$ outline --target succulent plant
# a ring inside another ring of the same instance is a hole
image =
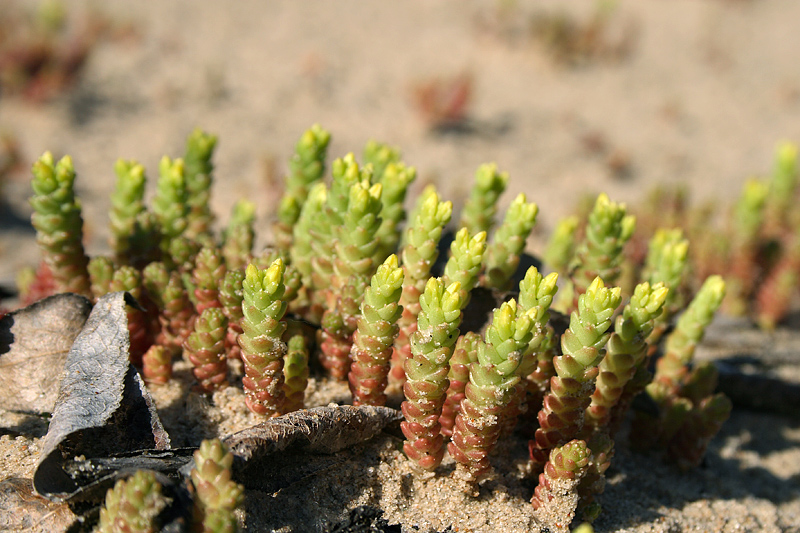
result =
[[[587,222],[584,239],[578,243],[571,267],[571,277],[577,295],[584,293],[597,277],[609,284],[615,283],[621,272],[622,251],[625,244],[632,236],[635,226],[635,217],[628,215],[626,205],[613,202],[604,194],[599,194]]]
[[[194,323],[194,330],[187,338],[184,345],[187,356],[194,368],[193,372],[199,384],[199,388],[204,392],[211,392],[228,386],[227,373],[228,369],[225,349],[228,321],[222,309],[215,307],[209,307],[203,311]]]
[[[219,439],[203,440],[200,446],[194,453],[194,467],[191,471],[190,475],[195,494],[195,526],[201,526],[197,529],[204,532],[234,532],[239,530],[235,511],[244,504],[244,487],[231,479],[231,469],[233,461],[233,456]]]
[[[447,377],[452,348],[458,337],[458,328],[461,318],[460,286],[457,281],[447,287],[437,278],[430,278],[419,300],[420,312],[416,330],[411,338],[411,354],[404,364],[406,379],[403,389],[406,400],[400,406],[406,420],[400,424],[407,441],[404,445],[404,452],[420,469],[432,471],[440,464],[445,450],[438,419],[441,414],[448,384]]]
[[[487,457],[495,445],[501,429],[500,418],[510,401],[520,379],[517,373],[524,352],[531,341],[534,322],[531,315],[519,308],[516,301],[512,299],[495,310],[492,322],[485,335],[486,340],[478,342],[477,361],[470,365],[470,380],[465,389],[465,396],[456,419],[451,442],[447,449],[457,462],[457,474],[465,484],[465,490],[475,495],[477,482],[486,476],[491,468]]]
[[[509,180],[508,174],[498,172],[496,164],[482,164],[476,171],[474,184],[460,217],[459,226],[467,228],[470,234],[474,235],[483,231],[488,233],[492,228],[499,198],[506,188]]]
[[[584,412],[591,402],[590,398],[599,371],[598,366],[605,354],[605,345],[611,335],[607,332],[615,311],[621,301],[620,288],[607,288],[598,276],[579,298],[578,309],[571,314],[569,328],[562,337],[561,342],[563,355],[556,357],[554,363],[557,375],[552,378],[550,391],[545,397],[543,406],[538,416],[540,426],[530,444],[531,458],[542,465],[547,459],[550,450],[571,440],[583,430]]]
[[[417,319],[421,309],[419,299],[425,289],[432,267],[438,256],[438,244],[444,228],[450,220],[452,213],[452,202],[441,202],[436,191],[430,191],[412,223],[406,231],[406,242],[402,251],[402,265],[404,272],[403,290],[400,301],[404,310],[399,322],[400,330],[392,360],[392,375],[401,382],[404,380],[404,362],[410,354],[410,339],[416,329]]]
[[[391,255],[378,269],[371,279],[370,286],[366,289],[351,351],[352,365],[349,372],[349,379],[354,405],[385,405],[386,401],[385,389],[388,383],[392,347],[399,331],[397,322],[403,310],[399,303],[403,281],[403,271],[398,265],[397,256]]]
[[[104,506],[100,511],[100,518],[96,531],[100,533],[114,533],[122,531],[133,533],[154,533],[161,530],[161,525],[158,519],[159,513],[166,507],[167,501],[162,495],[162,488],[152,472],[140,470],[133,474],[130,478],[117,481],[113,488],[107,492]]]
[[[380,224],[381,195],[382,187],[379,183],[369,187],[368,182],[354,184],[350,189],[346,210],[341,224],[334,233],[333,275],[330,290],[336,296],[329,299],[333,305],[328,308],[322,318],[322,364],[336,379],[346,379],[349,372],[350,360],[349,356],[361,301],[373,270],[373,257],[377,243],[375,237]]]
[[[43,258],[59,291],[76,293],[91,297],[89,276],[87,268],[89,259],[84,250],[82,239],[82,230],[83,224],[81,206],[75,195],[74,184],[76,176],[71,158],[67,156],[56,163],[48,151],[34,165],[32,187],[35,194],[29,199],[33,208],[32,223],[37,233],[37,241],[43,252]]]
[[[540,522],[560,530],[572,521],[578,502],[577,487],[587,468],[589,461],[590,451],[587,447],[585,442],[580,440],[574,440],[551,450],[549,458],[539,479],[532,501],[535,515]]]
[[[527,239],[535,224],[538,213],[538,206],[534,203],[528,203],[524,193],[520,193],[509,206],[502,223],[493,234],[492,239],[487,248],[486,257],[486,267],[484,277],[484,285],[502,290],[508,290],[511,286],[511,280],[518,267],[521,254],[525,248]]]
[[[187,138],[184,158],[186,185],[189,211],[187,215],[188,223],[186,230],[187,237],[206,243],[210,238],[214,217],[210,207],[211,186],[213,181],[213,165],[211,161],[218,138],[196,127]]]
[[[144,308],[127,310],[132,356],[150,385],[169,383],[175,356],[190,360],[201,391],[210,392],[227,385],[228,359],[242,358],[245,406],[267,418],[303,408],[311,371],[349,382],[354,405],[385,405],[396,392],[389,377],[402,386],[404,452],[423,479],[446,471],[439,466],[446,451],[457,461],[455,478],[471,496],[492,470],[490,455],[499,440],[517,431],[530,437],[531,471],[541,474],[532,503],[539,526],[566,529],[579,505],[588,520],[600,511],[591,498],[601,490],[614,453],[614,433],[636,393],[646,391],[656,408],[650,415],[637,412],[630,433],[641,448],[656,448],[683,469],[696,465],[731,410],[730,400],[714,392],[718,374],[711,363],[694,363],[693,353],[723,299],[726,284],[719,275],[708,278],[687,307],[683,301],[695,287],[688,278],[691,257],[686,228],[655,229],[646,249],[641,239],[628,246],[636,222],[625,207],[600,194],[583,225],[577,216],[560,222],[544,255],[550,267],[562,274],[562,290],[557,293],[558,274],[529,269],[520,283],[517,300],[507,293],[539,210],[524,194],[517,194],[493,234],[499,199],[509,179],[492,164],[479,167],[446,260],[437,263],[441,238],[452,217],[452,207],[431,185],[422,191],[406,220],[404,200],[417,172],[400,161],[399,149],[374,142],[367,144],[362,165],[350,154],[331,163],[331,181],[324,181],[330,133],[315,125],[298,141],[273,230],[273,243],[255,254],[255,205],[247,200],[236,204],[227,227],[216,237],[209,205],[216,137],[197,129],[188,137],[185,159],[162,158],[153,202],[145,203],[146,174],[135,161],[119,161],[111,211],[112,255],[88,258],[82,246],[80,205],[74,193],[75,172],[69,157],[57,162],[47,153],[34,165],[33,222],[45,257],[41,267],[19,276],[28,300],[62,289],[97,297],[110,291],[128,290]],[[724,247],[731,253],[769,249],[762,241],[767,230],[779,250],[759,263],[743,300],[768,328],[781,320],[780,294],[795,290],[799,248],[788,227],[790,215],[780,197],[797,189],[796,148],[780,148],[772,183],[750,185],[736,211],[735,237]],[[231,456],[218,441],[202,443],[192,477],[197,508],[195,529],[235,532],[244,490],[230,479]],[[139,473],[110,496],[107,514],[128,524],[158,516],[158,483]],[[463,317],[488,300],[496,305],[490,322],[459,335]],[[553,306],[570,311],[569,327],[563,333]],[[648,361],[663,343],[654,378],[648,372]],[[620,312],[624,271],[631,299]],[[538,426],[521,416],[525,411],[538,417]],[[675,331],[665,335],[677,315]]]
[[[308,383],[309,369],[309,352],[305,337],[300,333],[292,335],[287,343],[287,352],[284,359],[284,387],[285,397],[284,412],[290,412],[295,411],[303,408],[305,404],[305,392]]]
[[[280,338],[287,325],[281,321],[288,305],[281,300],[284,291],[283,276],[286,268],[280,258],[275,260],[268,269],[261,270],[252,264],[247,267],[243,284],[243,301],[242,305],[243,317],[241,324],[243,332],[238,338],[245,369],[243,381],[246,395],[246,403],[249,409],[258,415],[273,416],[281,414],[284,406],[285,394],[283,387],[283,359],[286,352],[286,346]]]

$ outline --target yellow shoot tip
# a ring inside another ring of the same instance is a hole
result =
[[[461,289],[461,283],[457,281],[456,281],[452,283],[444,290],[450,295],[458,295]]]
[[[376,183],[370,187],[368,191],[369,195],[375,199],[379,199],[381,198],[382,190],[382,184],[378,183]]]
[[[396,254],[392,254],[388,257],[387,257],[383,264],[385,266],[389,268],[394,269],[398,268],[399,262],[398,263],[398,258]]]
[[[595,292],[605,287],[605,285],[602,279],[598,276],[594,278],[594,279],[588,288],[586,292]]]

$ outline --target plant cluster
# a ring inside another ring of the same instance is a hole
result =
[[[629,294],[638,277],[646,277],[646,271],[653,267],[647,262],[649,242],[669,240],[686,249],[680,252],[687,255],[692,274],[673,287],[671,298],[678,306],[711,275],[722,275],[728,290],[722,309],[729,315],[746,317],[766,331],[773,330],[788,317],[800,286],[800,219],[793,207],[800,198],[798,183],[798,147],[792,143],[784,142],[777,147],[772,172],[768,178],[752,178],[747,181],[734,205],[725,210],[714,204],[693,207],[684,188],[656,188],[636,211],[637,231],[626,245],[621,264],[622,277],[617,281]],[[566,273],[568,266],[563,258],[570,255],[576,239],[586,231],[578,218],[570,217],[561,222],[552,237],[545,257],[558,272]]]
[[[636,51],[639,40],[639,21],[625,14],[617,1],[597,0],[583,13],[576,12],[573,5],[551,8],[537,4],[529,5],[513,2],[503,2],[485,6],[481,15],[476,21],[477,28],[484,34],[508,46],[521,49],[537,48],[550,61],[559,67],[576,68],[608,63],[620,63],[631,57]]]
[[[218,439],[204,440],[194,454],[194,465],[190,473],[190,489],[193,499],[192,531],[207,533],[232,533],[239,530],[235,511],[243,506],[244,498],[244,488],[230,479],[233,456]],[[100,510],[99,522],[94,530],[99,533],[131,532],[136,533],[156,533],[166,525],[163,513],[169,501],[162,493],[162,486],[153,471],[139,470],[129,477],[118,481],[107,493],[104,506]]]
[[[45,0],[38,2],[34,11],[13,2],[7,2],[0,16],[0,89],[7,95],[18,95],[35,102],[46,100],[71,87],[79,77],[93,48],[98,41],[113,31],[122,30],[121,36],[131,28],[111,28],[108,20],[96,13],[83,14],[80,18],[72,15],[66,3],[59,0]]]
[[[599,1],[588,17],[579,18],[564,11],[552,11],[538,10],[530,16],[529,25],[531,37],[548,55],[557,64],[569,66],[579,66],[599,62],[618,62],[631,56],[637,43],[639,28],[630,20],[618,22],[617,3]]]
[[[128,309],[132,361],[151,385],[169,382],[173,359],[183,357],[192,363],[199,393],[209,393],[237,383],[228,362],[240,358],[247,408],[268,418],[302,408],[311,359],[317,359],[330,379],[349,382],[354,404],[383,405],[390,401],[393,383],[402,388],[404,451],[423,477],[435,475],[446,451],[458,463],[455,474],[468,494],[477,495],[481,481],[492,473],[491,454],[498,441],[518,426],[533,437],[529,444],[531,471],[541,478],[533,500],[536,516],[545,524],[568,524],[580,504],[589,519],[599,510],[592,496],[601,491],[613,454],[615,434],[634,396],[643,392],[652,398],[658,413],[639,421],[656,446],[683,467],[695,466],[732,407],[724,396],[713,394],[716,377],[713,365],[693,365],[693,351],[721,302],[726,286],[718,276],[709,277],[668,336],[669,324],[685,308],[681,295],[688,268],[687,244],[679,232],[661,230],[650,242],[641,279],[627,292],[615,285],[625,278],[625,250],[637,224],[625,207],[600,194],[577,237],[577,219],[559,226],[545,257],[560,273],[545,274],[531,266],[516,283],[521,255],[538,213],[538,206],[519,193],[499,220],[498,203],[509,178],[491,163],[478,168],[474,188],[458,220],[447,259],[436,263],[454,210],[432,186],[424,190],[407,217],[403,202],[417,171],[401,161],[399,150],[371,141],[360,164],[352,153],[331,163],[330,180],[325,180],[330,134],[315,124],[298,140],[273,229],[274,244],[254,254],[255,205],[238,202],[222,235],[215,234],[209,204],[216,137],[198,130],[190,134],[183,159],[162,158],[153,201],[144,203],[145,169],[135,161],[119,161],[110,215],[112,256],[87,257],[82,241],[80,204],[74,193],[75,171],[68,156],[57,162],[47,153],[33,166],[33,221],[44,256],[38,271],[23,278],[21,293],[28,302],[54,291],[69,291],[96,298],[109,291],[128,290],[141,306]],[[199,473],[192,477],[207,520],[219,520],[216,504],[235,500],[236,489],[204,489],[220,468],[197,459]],[[477,287],[501,296],[488,324],[476,331],[461,331]],[[569,326],[562,334],[550,321],[552,308],[569,315]],[[654,378],[649,369],[665,340]]]

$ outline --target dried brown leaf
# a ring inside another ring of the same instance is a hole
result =
[[[397,423],[403,416],[399,411],[385,407],[363,406],[329,406],[297,411],[238,432],[228,437],[224,441],[236,458],[234,465],[234,478],[249,488],[274,492],[326,469],[341,461],[335,454],[344,449],[372,439],[389,425]]]
[[[27,307],[11,313],[0,319],[0,404],[6,410],[40,414],[52,412],[55,405],[60,381],[69,350],[88,317],[91,310],[91,304],[87,298],[74,294],[58,294],[44,299]]]
[[[33,477],[35,492],[54,501],[63,501],[81,493],[82,487],[67,471],[64,466],[78,456],[87,458],[104,457],[128,451],[147,449],[169,449],[169,439],[159,420],[155,407],[139,374],[129,362],[129,349],[130,343],[125,305],[137,305],[129,293],[117,292],[105,295],[99,299],[68,354],[57,400],[48,432],[42,443],[42,451]]]

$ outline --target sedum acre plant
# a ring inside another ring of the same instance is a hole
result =
[[[401,425],[407,440],[403,450],[423,470],[434,470],[441,462],[444,451],[441,429],[438,419],[441,414],[447,387],[447,376],[452,349],[458,337],[458,328],[461,318],[460,284],[455,282],[446,288],[439,278],[430,278],[419,301],[421,307],[416,329],[411,339],[411,355],[403,362],[407,380],[404,385],[405,400],[401,407],[406,419]]]
[[[152,472],[139,470],[128,479],[119,480],[107,493],[104,506],[101,510],[99,522],[95,531],[99,533],[112,533],[122,531],[134,533],[154,533],[161,530],[161,525],[157,516],[167,504],[162,495],[162,488]]]
[[[57,162],[47,153],[33,166],[33,222],[44,258],[39,270],[21,277],[24,302],[58,291],[72,291],[96,298],[110,291],[128,290],[141,305],[128,311],[132,360],[152,386],[170,383],[175,358],[191,362],[198,395],[241,386],[248,410],[268,418],[302,408],[310,382],[347,380],[353,404],[401,406],[405,453],[423,480],[446,473],[442,461],[455,461],[455,476],[468,495],[477,495],[494,468],[492,452],[501,440],[526,435],[531,476],[538,479],[530,511],[543,528],[563,529],[578,511],[591,520],[599,509],[592,497],[603,489],[604,473],[612,461],[616,431],[636,394],[647,394],[656,408],[652,414],[637,413],[632,433],[642,447],[657,448],[683,468],[697,464],[730,410],[730,402],[714,390],[717,375],[711,365],[694,363],[693,354],[726,291],[723,279],[711,276],[684,311],[693,285],[687,281],[690,247],[683,231],[666,228],[655,233],[636,263],[626,252],[636,223],[625,207],[600,194],[585,222],[573,216],[559,224],[544,255],[554,272],[533,268],[519,273],[520,259],[538,213],[538,206],[519,193],[499,221],[496,207],[509,179],[492,164],[480,166],[465,209],[455,218],[452,204],[428,186],[406,216],[404,200],[417,171],[403,163],[398,149],[371,141],[360,164],[352,154],[333,161],[326,178],[329,133],[316,124],[297,143],[274,224],[272,246],[257,250],[256,205],[245,200],[236,205],[222,235],[215,235],[213,214],[208,210],[216,137],[197,130],[190,135],[183,159],[162,158],[153,202],[145,203],[146,172],[136,161],[120,161],[115,168],[118,178],[110,212],[112,256],[88,257],[83,247],[81,208],[74,191],[76,175],[69,157]],[[197,529],[227,531],[237,527],[231,511],[241,502],[241,488],[230,480],[230,456],[218,442],[201,445],[192,478],[199,503]],[[140,509],[158,484],[136,475],[109,496],[108,514]],[[781,149],[774,190],[794,188],[796,151]],[[751,242],[761,221],[746,201],[739,211]],[[551,306],[568,313],[570,325],[563,333]],[[488,300],[494,308],[490,319],[475,320]],[[775,192],[763,201],[781,206]],[[786,224],[786,212],[770,224]]]
[[[605,354],[605,345],[611,334],[607,333],[614,313],[621,300],[619,288],[607,288],[598,276],[579,298],[578,309],[571,314],[569,327],[561,339],[562,355],[554,358],[554,365],[557,375],[552,378],[550,391],[545,397],[543,406],[538,416],[539,426],[530,447],[531,459],[542,464],[546,461],[552,448],[568,443],[582,431],[585,418],[584,412],[590,406],[591,396],[599,371],[598,366]]]
[[[32,223],[37,232],[37,241],[43,253],[43,260],[53,279],[56,291],[71,292],[90,296],[90,281],[87,269],[89,260],[84,250],[82,239],[82,227],[83,223],[80,202],[75,198],[74,183],[76,176],[71,158],[67,156],[56,163],[52,155],[48,151],[34,164],[32,186],[34,194],[30,200],[33,210]]]
[[[456,417],[452,440],[449,446],[450,453],[458,463],[457,474],[466,484],[466,490],[476,495],[476,483],[490,471],[488,455],[496,444],[500,429],[500,418],[511,397],[519,378],[516,371],[521,362],[523,352],[531,340],[533,322],[530,315],[518,308],[515,299],[502,304],[494,313],[493,320],[486,334],[486,340],[478,342],[477,361],[470,365],[470,380],[465,389],[465,398],[462,402],[460,411]]]
[[[399,304],[404,276],[403,271],[398,265],[397,256],[391,255],[378,269],[371,279],[371,284],[366,290],[351,352],[352,364],[349,374],[349,381],[354,405],[385,405],[387,398],[385,392],[387,386],[392,348],[399,331],[398,320],[402,313],[402,308]]]
[[[285,397],[283,369],[286,346],[280,338],[287,325],[281,321],[288,305],[280,299],[285,292],[284,279],[285,267],[283,261],[278,257],[267,270],[262,270],[251,264],[247,267],[243,284],[243,318],[241,324],[243,332],[238,338],[245,369],[243,384],[246,394],[246,402],[249,409],[255,413],[267,416],[273,416],[281,414]]]
[[[194,454],[194,468],[189,472],[194,492],[195,524],[196,530],[207,532],[234,532],[239,530],[235,511],[244,504],[244,487],[231,479],[231,469],[234,457],[218,439],[204,440]]]

